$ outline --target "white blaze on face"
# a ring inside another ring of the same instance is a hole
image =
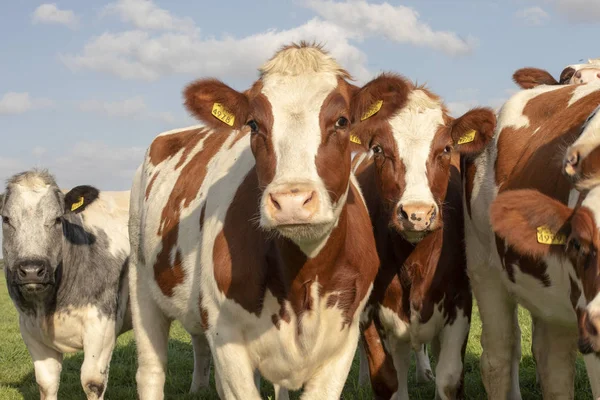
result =
[[[297,76],[288,76],[277,74],[265,78],[262,92],[271,104],[273,119],[271,138],[276,158],[276,166],[274,180],[266,187],[265,196],[271,193],[291,190],[297,185],[310,188],[318,193],[319,201],[318,209],[311,221],[313,223],[322,223],[331,222],[335,214],[325,185],[318,173],[316,163],[316,158],[322,139],[320,120],[320,114],[324,101],[338,85],[337,77],[330,73],[313,73]],[[263,212],[262,220],[263,226],[273,225],[271,221],[267,221]]]
[[[596,229],[600,226],[600,186],[596,186],[596,187],[590,190],[585,198],[582,203],[581,207],[586,207],[592,211],[593,216]],[[600,294],[597,294],[593,300],[587,305],[587,309],[590,314],[596,316],[600,315]],[[589,268],[595,268],[595,266]]]
[[[390,120],[394,138],[396,142],[399,157],[405,168],[405,188],[399,203],[401,205],[420,203],[434,205],[437,213],[437,206],[428,182],[426,164],[430,153],[432,142],[439,128],[444,124],[442,107],[441,103],[432,99],[423,90],[413,90],[410,94],[406,105],[399,113]]]
[[[571,145],[571,149],[578,149],[580,159],[582,160],[592,152],[596,147],[600,146],[600,106],[598,106],[587,119],[582,128],[582,133],[575,142]],[[569,150],[566,154],[570,154]]]

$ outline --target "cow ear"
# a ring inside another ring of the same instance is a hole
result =
[[[99,190],[91,186],[84,185],[78,186],[70,190],[65,196],[65,213],[79,213],[83,211],[99,197]]]
[[[366,84],[359,90],[355,91],[351,101],[351,119],[353,130],[351,138],[353,142],[361,145],[366,148],[370,142],[373,135],[381,124],[386,122],[393,114],[405,104],[410,90],[409,86],[404,78],[395,74],[382,74]]]
[[[230,127],[234,129],[239,129],[246,124],[249,113],[249,101],[246,95],[235,90],[216,79],[203,79],[192,83],[184,89],[185,107],[196,117],[209,126],[216,129]]]
[[[476,108],[469,111],[462,116],[456,119],[452,123],[451,134],[455,150],[464,155],[474,156],[482,152],[493,137],[496,124],[496,117],[493,111],[488,108]]]
[[[499,237],[503,239],[519,253],[536,257],[541,257],[547,254],[559,245],[565,245],[570,230],[569,221],[572,214],[572,209],[562,203],[535,190],[509,190],[499,195],[492,204],[490,210],[492,228]]]
[[[553,76],[548,72],[544,70],[536,68],[523,68],[516,71],[513,75],[513,80],[517,85],[523,89],[529,89],[534,88],[540,85],[557,85],[559,84]],[[562,75],[561,77],[561,83],[562,81]]]
[[[575,73],[577,71],[572,67],[567,67],[561,72],[559,84],[565,84],[569,82]]]

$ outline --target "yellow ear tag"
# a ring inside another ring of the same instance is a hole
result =
[[[358,136],[351,134],[350,137],[350,141],[357,144],[362,144],[362,143]]]
[[[477,132],[475,130],[471,130],[467,132],[460,137],[457,143],[458,145],[468,143],[473,142],[475,138]]]
[[[71,207],[71,211],[75,211],[76,210],[82,206],[83,206],[84,202],[84,197],[80,197],[78,202],[77,203],[73,203]]]
[[[361,120],[362,121],[371,117],[377,113],[381,108],[383,104],[383,100],[380,100],[370,106],[368,110],[362,115]]]
[[[212,109],[212,115],[216,118],[228,125],[233,126],[235,120],[235,116],[231,113],[225,109],[223,105],[219,103],[214,103]]]
[[[541,226],[537,228],[537,239],[538,243],[542,244],[553,245],[560,245],[565,244],[567,239],[565,234],[557,233],[556,234],[551,231],[549,227],[545,226]]]

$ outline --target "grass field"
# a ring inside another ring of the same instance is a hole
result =
[[[0,291],[0,371],[0,400],[33,399],[38,398],[38,392],[30,357],[19,333],[16,310],[10,300],[6,289],[5,280],[1,278]],[[194,396],[187,395],[193,368],[193,357],[189,336],[178,324],[174,324],[169,345],[169,358],[168,373],[165,391],[167,399],[218,399],[213,383],[211,389]],[[132,331],[120,336],[111,364],[109,385],[105,398],[109,400],[126,399],[135,399],[135,371],[136,367],[135,344]],[[480,378],[479,368],[481,323],[475,309],[466,359],[466,399],[485,399],[486,397]],[[521,362],[521,387],[524,400],[542,399],[541,394],[535,382],[535,366],[530,352],[531,342],[531,324],[528,316],[522,309],[520,313],[521,328],[523,332],[523,358]],[[60,400],[83,399],[84,395],[79,381],[79,371],[83,358],[83,352],[66,356],[63,366],[59,396]],[[371,392],[369,387],[359,387],[357,379],[358,373],[358,357],[356,357],[351,373],[346,383],[342,399],[372,399]],[[577,366],[575,399],[580,400],[592,399],[583,362],[579,356]],[[432,399],[434,395],[434,384],[416,385],[414,381],[414,365],[409,380],[411,399]],[[272,386],[263,382],[262,393],[265,399],[272,397]]]

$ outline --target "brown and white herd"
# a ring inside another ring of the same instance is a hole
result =
[[[510,98],[496,115],[490,108],[476,108],[453,118],[438,95],[393,73],[382,74],[360,88],[352,84],[350,74],[319,46],[302,43],[284,47],[260,68],[259,79],[242,93],[215,79],[201,79],[184,90],[185,106],[202,124],[159,134],[150,145],[133,181],[129,211],[129,297],[138,358],[137,392],[140,399],[163,399],[166,375],[169,326],[177,319],[192,336],[194,351],[193,392],[208,386],[211,364],[220,399],[260,399],[259,376],[273,383],[277,400],[288,399],[288,390],[302,390],[301,399],[339,399],[358,347],[361,355],[361,371],[367,371],[376,399],[408,399],[408,372],[412,351],[416,352],[421,379],[435,379],[437,399],[464,399],[464,362],[474,296],[482,319],[481,376],[489,399],[520,399],[519,372],[521,341],[516,305],[529,309],[533,320],[532,349],[544,399],[574,399],[575,355],[583,352],[594,399],[600,396],[600,154],[600,64],[597,60],[565,68],[558,81],[545,71],[526,67],[512,76],[522,90]],[[89,399],[103,398],[109,371],[105,366],[99,382],[81,381]],[[57,378],[40,377],[36,375],[42,399],[56,399]],[[8,206],[0,201],[5,233],[11,229]],[[430,344],[437,368],[431,372],[426,346]],[[48,348],[53,346],[52,332],[44,331]]]

